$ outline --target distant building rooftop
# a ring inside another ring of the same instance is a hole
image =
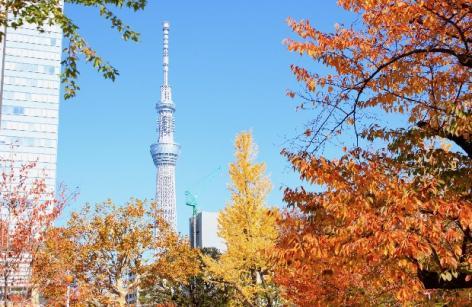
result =
[[[226,250],[226,246],[224,240],[218,236],[218,212],[199,212],[196,217],[191,217],[189,220],[189,230],[190,242],[192,247],[204,248],[210,248],[212,247],[222,251]],[[196,231],[193,231],[195,227]]]

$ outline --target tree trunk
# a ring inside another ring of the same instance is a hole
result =
[[[8,307],[8,278],[6,274],[4,274],[3,279],[4,285],[3,289],[3,293],[4,307]]]
[[[126,306],[127,300],[126,302],[126,297],[128,293],[128,289],[125,285],[124,287],[124,283],[122,279],[117,279],[115,288],[118,295],[118,298],[115,300],[119,307]]]
[[[118,306],[122,307],[126,306],[126,293],[120,293],[117,303],[118,303]]]

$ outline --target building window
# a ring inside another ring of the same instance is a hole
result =
[[[13,114],[16,115],[23,115],[24,113],[24,108],[19,106],[14,106],[13,109]]]
[[[25,110],[24,107],[18,106],[4,105],[2,108],[2,113],[8,115],[23,115],[25,114]]]
[[[53,66],[47,66],[47,71],[49,75],[54,75],[55,73],[55,67]]]
[[[9,91],[4,91],[3,95],[5,99],[14,99],[14,93]]]

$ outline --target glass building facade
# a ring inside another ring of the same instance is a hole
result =
[[[14,157],[20,163],[38,160],[37,171],[46,171],[46,183],[50,191],[54,191],[56,182],[56,163],[58,132],[59,100],[62,45],[61,47],[62,35],[60,27],[45,27],[46,32],[40,33],[33,25],[25,25],[18,29],[7,28],[5,41],[0,42],[0,77],[3,82],[0,115],[0,155],[6,158]]]
[[[58,133],[59,102],[62,43],[62,33],[59,27],[46,27],[44,32],[39,32],[33,25],[25,25],[17,29],[1,29],[6,34],[0,44],[0,156],[7,159],[13,159],[18,166],[31,161],[37,161],[37,167],[30,173],[30,177],[45,176],[46,186],[49,192],[54,192],[56,184],[56,164]],[[10,279],[10,294],[21,293],[27,289],[31,272],[27,254],[24,259]],[[4,298],[0,292],[0,301]],[[4,214],[2,209],[0,214]]]

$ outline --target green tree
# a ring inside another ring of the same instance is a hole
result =
[[[110,22],[111,28],[119,32],[124,40],[139,41],[139,35],[117,15],[113,11],[126,8],[135,12],[144,9],[147,3],[147,0],[96,0],[92,1],[86,0],[38,0],[34,1],[16,0],[0,0],[0,6],[2,9],[0,13],[0,39],[3,40],[8,28],[17,28],[27,23],[36,26],[39,31],[45,31],[46,27],[56,25],[60,27],[66,40],[64,51],[62,81],[65,85],[65,90],[64,97],[67,99],[73,97],[79,89],[77,79],[79,74],[78,63],[81,57],[90,64],[107,79],[115,80],[119,72],[102,58],[87,42],[85,38],[79,33],[79,26],[65,13],[63,8],[64,4],[69,4],[71,10],[76,6],[83,6],[95,10],[97,14]]]
[[[268,252],[274,246],[277,235],[276,226],[276,215],[265,206],[265,199],[270,189],[270,180],[264,175],[265,165],[261,163],[254,163],[256,150],[250,133],[244,132],[237,137],[235,142],[236,152],[236,161],[230,165],[229,171],[232,182],[230,189],[232,196],[232,200],[218,216],[219,230],[218,235],[225,240],[227,249],[216,262],[212,257],[204,257],[208,273],[212,276],[219,278],[225,283],[229,284],[236,290],[230,304],[256,306],[273,306],[278,304],[278,292],[272,280],[272,264]]]
[[[168,281],[166,289],[162,287],[160,291],[154,291],[154,300],[148,300],[142,302],[145,303],[158,303],[171,302],[179,306],[209,307],[216,306],[227,306],[229,303],[234,291],[233,287],[225,282],[220,278],[212,275],[207,272],[203,257],[206,256],[216,260],[220,258],[221,254],[216,248],[204,248],[200,250],[198,258],[194,260],[198,263],[200,268],[199,272],[184,282],[173,282],[171,286]]]

